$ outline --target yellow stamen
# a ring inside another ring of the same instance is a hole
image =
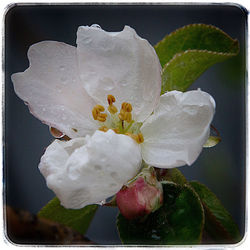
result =
[[[95,107],[99,112],[103,112],[105,109],[103,106],[98,104],[98,105],[95,106]]]
[[[111,127],[109,128],[106,126],[102,126],[98,129],[101,131],[106,132],[110,129],[112,129],[115,133],[120,134],[124,134],[129,136],[139,144],[144,142],[144,139],[142,133],[134,134],[127,131],[131,131],[131,128],[134,123],[132,119],[132,106],[130,103],[124,102],[122,103],[120,111],[118,114],[116,114],[118,111],[115,105],[112,104],[116,101],[116,100],[114,96],[112,95],[108,95],[107,97],[108,105],[109,103],[108,110],[112,116],[108,117],[110,118],[110,123]],[[104,113],[105,109],[102,105],[97,105],[93,108],[92,112],[93,118],[101,122],[105,122],[108,115],[108,113]],[[120,121],[116,119],[119,117]]]
[[[97,109],[95,108],[93,108],[92,113],[94,120],[98,120],[97,119],[99,113]]]
[[[133,139],[139,144],[143,143],[144,141],[144,139],[142,133],[137,134],[137,135],[130,133],[126,133],[124,134],[129,136]]]
[[[119,134],[120,132],[121,131],[117,128],[113,128],[115,129],[111,129],[116,133]]]
[[[105,122],[106,120],[107,114],[103,113],[99,113],[97,119],[97,120],[101,122]]]
[[[136,140],[138,144],[143,143],[144,142],[144,138],[142,133],[138,133],[140,134],[137,134],[137,140]]]
[[[99,128],[100,131],[107,132],[108,130],[109,129],[105,126],[103,126]]]
[[[126,113],[122,108],[118,116],[120,120],[125,120],[125,115]]]
[[[130,112],[126,112],[126,120],[129,124],[132,120],[132,114]]]
[[[106,120],[107,114],[103,113],[100,112],[102,112],[106,109],[101,105],[97,105],[93,108],[92,113],[94,120],[99,120],[97,121],[105,122]]]
[[[132,110],[132,105],[129,103],[123,102],[121,106],[121,109],[127,112],[131,112]]]
[[[113,114],[117,113],[118,109],[117,111],[116,105],[115,107],[112,103],[111,105],[109,105],[108,109],[111,114]]]
[[[109,95],[107,96],[107,100],[109,104],[110,105],[111,105],[116,101],[114,96],[113,95]]]

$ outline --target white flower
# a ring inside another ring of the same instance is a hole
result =
[[[68,141],[55,140],[46,150],[39,165],[39,169],[46,179],[48,187],[52,189],[66,208],[80,208],[87,205],[99,202],[117,193],[123,185],[137,174],[140,169],[142,160],[151,165],[162,168],[171,168],[181,166],[186,164],[190,165],[196,160],[209,136],[210,126],[215,111],[215,103],[212,97],[208,94],[199,90],[186,92],[172,91],[160,96],[161,84],[161,67],[157,56],[152,46],[145,40],[139,37],[133,29],[127,26],[120,32],[107,32],[95,25],[90,27],[86,26],[79,27],[77,34],[77,47],[54,41],[45,41],[32,45],[27,53],[31,65],[26,71],[12,75],[12,79],[16,93],[28,105],[32,114],[48,125],[61,131],[72,139]]]

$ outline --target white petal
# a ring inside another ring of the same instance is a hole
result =
[[[88,136],[84,138],[79,138],[64,142],[56,140],[48,147],[45,153],[42,157],[39,165],[39,169],[46,179],[48,187],[54,191],[64,207],[78,209],[90,204],[97,203],[113,195],[119,191],[124,184],[136,175],[140,168],[141,162],[141,154],[139,145],[134,140],[127,136],[114,133],[111,129],[105,133],[97,130],[92,137]]]
[[[157,56],[152,46],[144,39],[140,38],[132,28],[125,26],[124,30],[120,32],[108,32],[96,27],[81,26],[78,30],[77,35],[77,51],[79,62],[80,72],[80,76],[88,93],[98,102],[103,105],[107,104],[106,96],[111,93],[117,99],[115,104],[120,109],[121,102],[130,102],[133,106],[133,120],[142,121],[151,114],[154,108],[158,104],[161,88],[161,67]]]
[[[191,165],[196,160],[209,136],[210,126],[215,110],[215,103],[212,97],[208,94],[199,90],[182,93],[177,91],[169,92],[161,96],[160,103],[153,115],[147,119],[141,128],[144,138],[144,142],[142,145],[142,156],[145,162],[156,167],[165,168],[169,168],[181,166],[186,164]]]
[[[91,114],[92,109],[95,104],[93,100],[89,96],[81,85],[77,65],[76,48],[66,44],[53,41],[45,41],[33,45],[29,48],[28,55],[30,66],[25,72],[19,73],[12,75],[12,80],[14,84],[15,91],[19,97],[25,101],[28,105],[32,114],[47,124],[58,129],[72,138],[83,136],[90,134],[97,128]]]

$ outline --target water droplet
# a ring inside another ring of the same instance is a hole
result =
[[[65,67],[63,66],[61,66],[59,67],[61,71],[64,71],[65,69]]]
[[[44,113],[46,110],[46,108],[43,107],[42,110]]]
[[[97,24],[92,24],[91,27],[93,28],[97,28],[101,29],[101,26]]]
[[[111,79],[105,78],[102,80],[102,85],[104,90],[106,91],[110,91],[114,89],[115,85],[114,87],[114,83]]]
[[[61,82],[63,83],[61,84],[66,84],[67,82],[67,78],[64,76],[60,78]]]
[[[96,203],[98,205],[99,205],[103,206],[106,202],[105,198],[104,200],[101,201]]]
[[[121,84],[120,85],[124,87],[128,86],[128,82],[127,81],[123,81],[119,83]]]
[[[110,175],[114,180],[118,180],[119,178],[118,174],[115,172],[111,172]]]
[[[155,240],[160,240],[161,238],[161,237],[155,234],[153,234],[152,233],[151,238]]]

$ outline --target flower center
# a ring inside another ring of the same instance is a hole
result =
[[[93,108],[92,113],[94,120],[96,120],[100,122],[100,126],[99,130],[105,132],[111,129],[115,132],[119,134],[124,134],[129,136],[133,139],[139,144],[143,142],[144,140],[142,133],[140,132],[140,128],[142,124],[142,123],[135,122],[132,118],[132,111],[133,109],[131,104],[126,102],[123,102],[119,113],[117,108],[114,104],[116,100],[114,96],[112,95],[108,95],[107,98],[108,103],[108,107],[107,108],[108,112],[105,112],[105,108],[101,105],[97,105]]]

